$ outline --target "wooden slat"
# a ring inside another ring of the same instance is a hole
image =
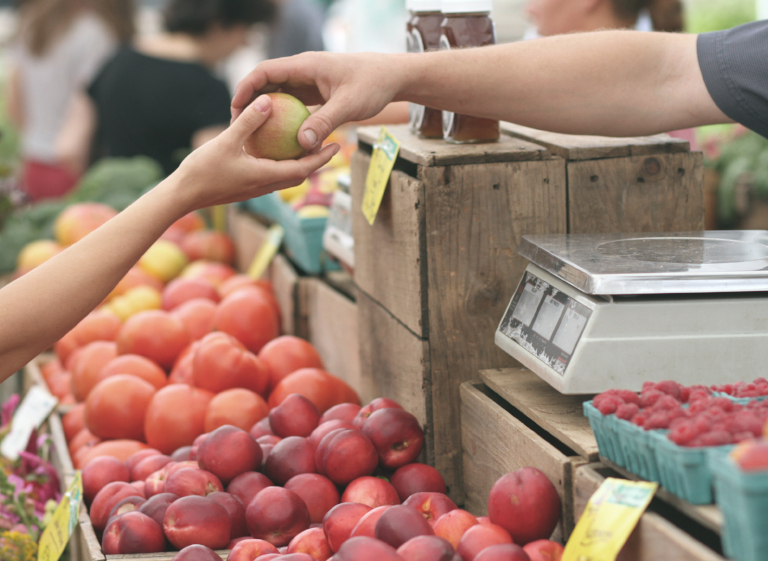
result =
[[[432,409],[435,434],[435,462],[447,480],[463,482],[459,422],[459,387],[462,382],[476,378],[481,369],[515,366],[519,364],[494,344],[494,333],[527,263],[516,251],[523,234],[566,233],[564,161],[556,158],[543,161],[424,168],[422,173],[426,188],[426,228],[430,362],[432,370],[432,403],[441,405]]]
[[[529,161],[549,158],[550,153],[545,147],[523,140],[512,138],[507,135],[502,135],[498,142],[460,145],[447,143],[442,140],[421,139],[411,133],[406,125],[388,125],[387,130],[401,142],[400,153],[405,160],[424,166],[440,166],[519,161]],[[380,133],[381,127],[360,127],[357,131],[359,141],[370,146],[375,144]]]
[[[243,272],[247,271],[256,253],[263,242],[267,237],[267,227],[256,219],[251,215],[243,211],[237,209],[236,205],[229,205],[228,210],[228,221],[227,219],[229,233],[235,243],[236,255],[236,266],[238,270]]]
[[[690,148],[689,142],[664,134],[642,137],[627,138],[561,134],[538,130],[510,123],[502,122],[501,127],[504,134],[541,145],[549,149],[551,153],[571,161],[646,155],[679,152],[688,152]]]
[[[351,188],[353,233],[355,240],[356,261],[354,275],[355,282],[359,287],[389,310],[412,331],[421,337],[427,337],[426,272],[426,262],[423,258],[425,217],[424,190],[422,182],[397,170],[393,172],[373,226],[369,225],[361,211],[365,180],[371,157],[359,151],[353,155]]]
[[[357,309],[357,304],[321,280],[315,279],[307,279],[309,285],[307,305],[308,329],[308,340],[315,346],[323,361],[326,370],[349,384],[359,393],[362,385],[360,363]]]
[[[269,278],[272,283],[274,293],[280,309],[281,319],[281,327],[284,334],[300,335],[297,331],[296,319],[298,314],[298,284],[303,282],[289,261],[281,253],[275,256],[269,270]]]
[[[703,161],[701,153],[680,153],[574,162],[569,162],[567,167],[569,218],[569,233],[653,232],[702,230],[704,226]]]
[[[557,489],[562,501],[562,514],[558,534],[555,538],[568,536],[573,526],[573,504],[572,474],[575,467],[582,464],[583,460],[577,457],[568,457],[493,400],[488,389],[479,381],[462,383],[461,388],[461,423],[466,500],[464,508],[477,515],[486,515],[488,495],[493,484],[504,474],[525,467],[535,467],[543,472],[550,479]]]
[[[521,367],[504,369],[484,370],[480,372],[480,377],[487,386],[533,421],[580,455],[591,461],[596,461],[599,457],[598,447],[592,430],[587,419],[583,413],[583,402],[588,399],[582,396],[564,395],[559,393],[538,376],[529,370]]]
[[[651,512],[645,512],[617,559],[621,561],[707,561],[724,561],[724,558],[658,514]],[[574,495],[574,511],[577,520],[582,515],[589,499],[605,479],[597,470],[600,464],[590,464],[576,468],[573,487]]]

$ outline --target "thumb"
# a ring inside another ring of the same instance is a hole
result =
[[[272,101],[270,97],[266,95],[262,95],[248,106],[244,108],[241,114],[235,119],[227,130],[231,141],[240,149],[244,144],[248,137],[264,123],[270,115],[272,107]]]
[[[321,145],[324,140],[337,128],[350,120],[349,108],[349,104],[345,104],[338,100],[338,95],[336,98],[332,98],[318,110],[307,118],[300,128],[298,135],[299,142],[306,150],[310,150]]]

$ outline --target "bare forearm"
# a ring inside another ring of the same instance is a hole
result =
[[[413,101],[437,108],[509,121],[535,128],[565,133],[622,136],[644,135],[717,122],[728,122],[709,96],[699,70],[696,52],[696,35],[608,31],[563,36],[477,49],[404,56],[393,64],[401,78],[397,99]]]

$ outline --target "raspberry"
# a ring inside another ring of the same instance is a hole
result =
[[[681,386],[680,389],[680,401],[683,403],[688,403],[691,391],[691,389],[690,388]]]
[[[678,409],[681,407],[681,403],[674,397],[670,395],[665,395],[657,400],[653,407],[654,410],[665,410],[669,411]]]
[[[756,436],[749,432],[741,432],[733,435],[733,442],[735,443],[739,443],[744,441],[753,439]]]
[[[679,445],[683,446],[688,444],[700,434],[695,425],[690,422],[684,422],[672,428],[668,436],[669,439]]]
[[[648,418],[648,414],[644,413],[645,412],[640,412],[632,418],[632,423],[640,427],[644,427],[644,424],[647,422]]]
[[[702,444],[702,446],[716,446],[725,445],[733,443],[733,437],[728,431],[722,430],[714,430],[704,434],[699,437]]]
[[[638,405],[633,403],[623,403],[617,408],[615,413],[618,418],[626,420],[631,420],[638,413],[639,409]]]
[[[645,430],[658,429],[667,429],[671,421],[671,417],[669,413],[664,411],[659,411],[652,414],[644,425]]]
[[[734,435],[738,433],[747,432],[755,436],[760,436],[762,433],[763,424],[760,420],[757,414],[751,411],[741,411],[734,414],[731,418],[726,421],[726,429]]]
[[[639,395],[635,392],[628,390],[620,390],[617,395],[626,403],[632,403],[640,405],[640,399]]]
[[[668,381],[663,381],[656,384],[656,389],[673,397],[677,400],[679,400],[681,391],[681,385],[676,382],[670,380]]]
[[[664,394],[658,390],[652,389],[647,391],[644,389],[640,397],[640,406],[644,408],[653,406]]]
[[[607,396],[596,405],[597,409],[604,415],[609,415],[615,413],[618,407],[623,403],[618,397],[614,396]]]

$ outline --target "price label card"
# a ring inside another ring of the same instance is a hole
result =
[[[221,232],[225,232],[227,228],[227,205],[218,205],[211,208],[212,224],[215,231]]]
[[[566,545],[561,561],[614,561],[652,499],[658,486],[656,483],[608,478],[589,500],[587,507]]]
[[[10,433],[3,439],[0,448],[2,455],[11,460],[15,460],[19,457],[19,453],[25,449],[33,430],[38,429],[43,422],[57,405],[58,400],[49,393],[38,386],[33,386],[29,391],[15,413],[11,425]]]
[[[58,561],[72,535],[78,520],[78,516],[83,494],[81,472],[77,470],[74,480],[67,490],[53,514],[40,539],[38,554],[38,561]]]
[[[380,135],[375,145],[366,179],[362,205],[362,211],[370,225],[373,225],[400,148],[400,142],[387,131],[386,127],[382,127]]]
[[[277,252],[282,242],[284,235],[284,228],[278,224],[273,224],[268,231],[267,238],[262,244],[255,256],[248,270],[248,276],[252,279],[259,280],[266,271]]]

